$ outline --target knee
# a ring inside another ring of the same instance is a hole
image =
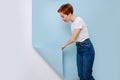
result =
[[[91,80],[91,74],[87,73],[83,73],[83,76],[84,80]]]
[[[91,75],[93,74],[88,73],[84,73],[83,75],[83,79],[86,80],[94,80],[93,76]]]
[[[81,80],[85,80],[83,78],[83,74],[82,73],[78,73],[78,75],[80,79]]]

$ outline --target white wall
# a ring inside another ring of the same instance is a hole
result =
[[[61,80],[61,79],[49,66],[43,59],[32,47],[32,0],[0,0],[0,80]]]

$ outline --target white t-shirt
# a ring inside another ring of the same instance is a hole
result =
[[[82,18],[78,17],[76,17],[76,18],[71,24],[71,31],[73,34],[74,29],[81,29],[81,30],[75,42],[82,42],[86,39],[90,37],[89,36],[87,28],[85,24],[85,23]]]

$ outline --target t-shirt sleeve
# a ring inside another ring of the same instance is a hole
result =
[[[77,29],[82,29],[83,27],[83,25],[81,21],[78,21],[74,24],[74,28]]]

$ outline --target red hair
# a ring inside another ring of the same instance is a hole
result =
[[[57,12],[60,12],[58,13],[62,12],[64,14],[69,15],[70,13],[73,14],[73,8],[71,4],[67,3],[62,5],[61,5]]]

